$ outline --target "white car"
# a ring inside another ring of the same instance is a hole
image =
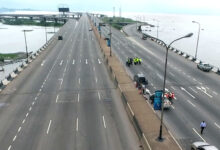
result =
[[[207,143],[205,142],[200,141],[192,143],[191,148],[191,150],[220,150],[214,146]]]

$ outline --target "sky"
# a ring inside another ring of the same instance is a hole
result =
[[[154,13],[162,13],[185,14],[208,15],[220,15],[220,0],[1,0],[0,7],[4,7],[9,8],[23,9],[46,10],[52,11],[56,11],[59,6],[65,6],[69,7],[71,11],[89,12],[98,11],[112,11],[115,6],[115,11],[119,11],[120,6],[122,11],[123,12],[131,12]]]

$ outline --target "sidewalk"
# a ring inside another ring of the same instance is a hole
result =
[[[131,121],[132,122],[141,142],[144,149],[149,150],[177,150],[181,149],[169,133],[165,126],[163,126],[163,135],[164,141],[160,142],[157,140],[159,133],[160,120],[156,115],[152,109],[145,100],[142,95],[140,95],[134,84],[132,80],[128,75],[126,71],[123,66],[115,55],[112,52],[112,57],[110,57],[110,51],[109,47],[107,47],[105,39],[101,39],[96,27],[93,26],[93,30],[97,39],[100,44],[100,47],[103,53],[104,59],[113,78],[120,91],[126,111],[127,111]]]

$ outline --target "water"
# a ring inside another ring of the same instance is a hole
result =
[[[191,38],[185,39],[175,42],[172,46],[193,56],[195,56],[197,39],[198,33],[198,24],[192,23],[193,20],[199,22],[201,25],[201,29],[197,57],[197,58],[203,61],[211,64],[215,66],[220,68],[220,59],[219,61],[220,53],[220,39],[219,41],[220,33],[219,29],[220,25],[220,16],[201,16],[191,15],[169,14],[159,14],[135,13],[131,13],[123,12],[122,17],[132,18],[132,19],[141,21],[143,22],[147,22],[156,26],[159,25],[158,31],[159,39],[163,40],[164,42],[168,44],[175,39],[185,35],[192,32],[194,34]],[[155,27],[153,28],[147,28],[152,31],[145,32],[152,36],[157,37],[157,28]],[[102,12],[102,13],[112,17],[112,12]]]
[[[36,52],[40,47],[46,43],[45,27],[35,26],[19,26],[5,25],[1,23],[0,24],[0,53],[9,53],[22,52],[26,52],[25,45],[24,34],[22,30],[34,30],[30,32],[26,32],[26,36],[27,42],[28,52]],[[0,80],[4,79],[7,76],[21,64],[22,63],[14,63],[16,64],[11,64],[3,66],[5,71],[4,72],[0,72]],[[58,30],[58,28],[48,27],[46,28],[46,32],[53,32]],[[54,34],[48,33],[47,36],[48,41],[53,35]]]

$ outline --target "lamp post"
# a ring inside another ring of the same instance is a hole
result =
[[[109,27],[110,25],[109,30],[110,42],[110,56],[112,56],[111,47],[112,43],[111,45],[111,38],[112,34],[111,29],[111,23],[112,19],[110,19],[110,23]]]
[[[28,52],[27,43],[26,36],[26,32],[30,32],[34,30],[22,30],[24,33],[25,42],[26,52],[27,62],[28,60]]]
[[[164,78],[163,87],[163,93],[162,100],[162,104],[161,108],[162,106],[161,114],[160,127],[158,139],[159,141],[163,141],[162,134],[162,128],[163,120],[164,104],[164,97],[165,93],[166,79],[167,65],[168,51],[172,43],[173,44],[175,42],[184,38],[188,38],[192,36],[193,34],[194,33],[190,33],[186,35],[177,39],[176,39],[173,41],[167,46],[167,44],[161,40],[157,39],[158,40],[162,42],[165,46],[166,47],[166,51],[165,66]]]
[[[198,46],[200,34],[200,24],[201,23],[194,21],[191,22],[194,23],[198,24],[199,28],[198,29],[198,34],[196,47],[195,58],[196,59],[197,58]]]

